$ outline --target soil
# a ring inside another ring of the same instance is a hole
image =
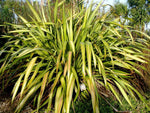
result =
[[[11,94],[9,93],[3,92],[1,93],[0,94],[0,113],[14,113],[17,105],[15,102],[11,104]],[[32,112],[32,108],[30,106],[26,106],[21,112],[22,113],[31,113]]]

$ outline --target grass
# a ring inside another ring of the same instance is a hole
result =
[[[100,100],[99,108],[101,113],[115,113],[119,112],[126,113],[124,112],[139,113],[149,113],[150,111],[146,106],[150,106],[150,97],[149,95],[150,91],[148,94],[147,92],[147,96],[146,103],[148,104],[146,104],[139,100],[136,100],[130,97],[131,102],[133,106],[132,108],[129,104],[128,104],[124,98],[122,98],[122,101],[123,105],[120,104],[116,101],[112,99],[109,99],[109,103],[110,102],[112,106],[109,105],[108,102],[107,102],[103,99]],[[81,100],[74,103],[74,111],[72,107],[71,109],[71,113],[74,113],[75,110],[75,113],[92,113],[92,104],[91,99],[87,99],[83,100],[81,102]],[[116,111],[114,109],[115,107]]]
[[[93,112],[92,107],[92,103],[90,98],[89,100],[77,101],[74,105],[74,110],[72,109],[71,108],[71,113],[74,113],[75,110],[75,112],[76,113],[92,113]],[[101,113],[113,113],[113,109],[103,100],[101,100],[99,107]]]

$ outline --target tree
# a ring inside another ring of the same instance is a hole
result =
[[[136,26],[134,27],[137,27],[143,30],[144,30],[145,24],[148,24],[150,21],[150,0],[128,0],[128,2],[131,12],[130,10],[130,15],[133,19],[134,20],[131,24]]]
[[[115,18],[120,17],[120,21],[123,25],[124,23],[125,25],[126,19],[129,19],[128,14],[129,16],[129,9],[128,9],[126,4],[124,4],[117,2],[114,6],[113,8],[112,6],[111,12],[112,14]]]

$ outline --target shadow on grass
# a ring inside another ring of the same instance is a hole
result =
[[[133,100],[135,99],[130,98],[132,105],[134,106],[132,107],[125,101],[127,100],[122,99],[123,106],[118,103],[120,102],[113,100],[108,101],[110,102],[112,106],[118,110],[117,112],[103,99],[102,99],[98,102],[100,103],[99,105],[100,113],[150,113],[150,110],[147,109],[146,104],[138,100]],[[69,113],[91,113],[93,112],[91,99],[87,99],[83,100],[81,102],[81,100],[74,103],[74,111],[73,108],[71,108],[71,112]],[[150,92],[146,94],[149,96],[147,96],[147,100],[146,101],[148,106],[150,106]]]

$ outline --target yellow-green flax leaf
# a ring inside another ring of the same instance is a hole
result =
[[[55,79],[51,87],[52,87],[50,92],[49,95],[48,101],[47,112],[51,111],[51,106],[54,92],[54,90],[59,80],[62,73],[63,72],[58,72],[58,74],[57,74]]]
[[[24,23],[29,27],[31,27],[31,25],[25,18],[20,15],[19,16]]]
[[[22,57],[28,54],[38,50],[43,50],[40,48],[32,48],[34,49],[30,48],[24,48],[26,49],[22,51],[17,57],[18,59],[18,57]]]
[[[26,0],[27,3],[30,9],[36,18],[38,22],[41,22],[41,20],[38,14],[31,4],[30,4],[28,0]]]
[[[51,112],[52,102],[53,96],[53,92],[50,92],[48,99],[48,105],[46,111],[46,113],[47,113]]]
[[[70,50],[68,57],[68,75],[70,75],[71,65],[72,53]]]
[[[132,86],[130,84],[123,81],[125,85],[129,87],[130,89],[131,87],[131,91],[132,89],[145,104],[146,102],[146,101],[144,97],[139,93],[141,92],[139,92]],[[148,109],[150,109],[149,106]]]
[[[81,48],[82,60],[82,70],[84,78],[85,78],[86,73],[85,72],[86,65],[85,58],[85,44],[83,43],[81,43]]]
[[[113,61],[112,53],[109,45],[105,40],[102,40],[102,41],[104,45],[107,49],[110,57],[111,59],[112,66],[114,66]]]
[[[25,76],[23,82],[23,84],[21,90],[21,97],[22,95],[28,81],[28,78],[32,70],[33,66],[34,66],[37,59],[37,57],[34,57],[30,62],[26,70],[25,71]]]
[[[68,62],[66,62],[64,68],[64,73],[63,74],[65,78],[66,75],[68,66]]]
[[[27,85],[27,87],[30,86],[36,76],[39,71],[39,70],[42,65],[42,61],[39,63],[38,64],[35,68],[35,70],[32,76]]]
[[[17,92],[19,88],[21,81],[24,75],[24,74],[23,72],[17,81],[12,91],[13,96],[12,97],[12,103],[14,101],[15,97],[17,94]]]
[[[44,10],[43,5],[41,5],[41,11],[44,23],[43,21],[43,25],[46,21],[47,23],[46,16]]]
[[[62,51],[63,50],[61,50],[58,56],[56,66],[56,73],[58,73],[59,66],[61,57]]]
[[[132,43],[134,43],[134,39],[130,30],[126,27],[123,28],[128,32],[130,37],[132,41]]]
[[[56,69],[56,67],[54,67],[52,71],[51,71],[49,76],[48,77],[48,82],[50,82]]]
[[[73,52],[73,55],[75,55],[75,46],[73,41],[69,41],[70,46]]]
[[[87,42],[86,45],[87,58],[88,66],[89,75],[91,78],[92,74],[91,63],[92,63],[91,60],[91,43],[89,42]]]
[[[146,37],[150,39],[150,36],[148,35],[144,32],[136,30],[131,30],[138,33],[140,33]]]
[[[115,81],[116,84],[122,94],[131,107],[132,107],[132,105],[127,95],[127,94],[123,88],[119,83]]]
[[[62,87],[61,86],[57,88],[57,91],[55,99],[55,113],[61,113],[63,102],[63,96]]]
[[[96,59],[94,51],[92,46],[91,44],[91,48],[93,59],[94,65],[96,69]]]
[[[8,32],[10,33],[23,33],[31,31],[29,30],[15,30],[13,31]]]
[[[108,85],[110,89],[115,96],[117,100],[118,100],[121,105],[122,105],[122,103],[118,95],[117,96],[117,92],[109,82]]]
[[[95,91],[94,85],[95,85],[92,81],[93,78],[91,77],[86,79],[88,80],[87,81],[89,89],[91,96],[92,100],[93,112],[94,113],[99,113],[99,108],[98,99],[98,95],[96,93],[96,89]]]
[[[24,107],[26,103],[33,94],[38,90],[41,85],[42,84],[39,84],[35,86],[31,88],[31,89],[27,94],[22,100],[17,107],[17,108],[15,112],[18,112],[19,113],[23,107]]]
[[[63,91],[66,91],[66,86],[65,77],[63,75],[60,79],[62,87],[63,87]]]
[[[45,73],[45,74],[43,78],[41,88],[40,93],[38,97],[37,110],[38,112],[40,105],[41,99],[43,95],[47,81],[47,78],[49,74],[49,72]]]
[[[72,67],[72,71],[76,81],[77,85],[77,90],[76,95],[74,99],[75,102],[78,97],[80,92],[80,88],[79,79],[76,71],[74,67]]]
[[[66,20],[66,16],[64,6],[63,4],[63,21],[62,19],[63,25],[63,29],[64,39],[62,40],[67,41],[66,38],[67,40],[67,31]]]
[[[56,0],[55,4],[54,13],[54,22],[57,23],[57,19],[58,7],[58,0]]]
[[[101,4],[102,4],[103,0],[101,0],[99,3],[90,16],[87,22],[88,22],[88,25],[90,25],[95,17],[98,16],[96,14],[99,9]]]
[[[107,85],[107,81],[105,69],[102,61],[99,56],[96,55],[96,56],[98,63],[99,73],[102,74],[104,81],[105,85]]]
[[[66,1],[67,0],[62,0],[62,1],[58,3],[58,7],[59,7],[65,3]]]
[[[63,72],[58,72],[58,74],[57,74],[54,82],[53,82],[51,91],[52,93],[54,89],[58,82],[60,78],[60,76],[62,73]]]
[[[72,11],[69,12],[71,12],[70,23],[69,22],[70,26],[70,28],[69,29],[70,33],[69,36],[70,34],[69,40],[72,41],[73,41],[73,35],[72,22]]]
[[[62,42],[60,36],[60,32],[57,28],[56,32],[57,30],[57,39],[58,47],[61,48],[62,48]]]
[[[72,72],[71,74],[68,81],[67,85],[66,98],[66,104],[65,102],[66,108],[66,113],[71,113],[69,112],[70,110],[71,101],[73,93],[74,85],[75,78],[74,77]]]
[[[135,55],[133,55],[123,52],[118,52],[121,54],[134,60],[144,63],[146,63],[146,61],[142,59]]]

